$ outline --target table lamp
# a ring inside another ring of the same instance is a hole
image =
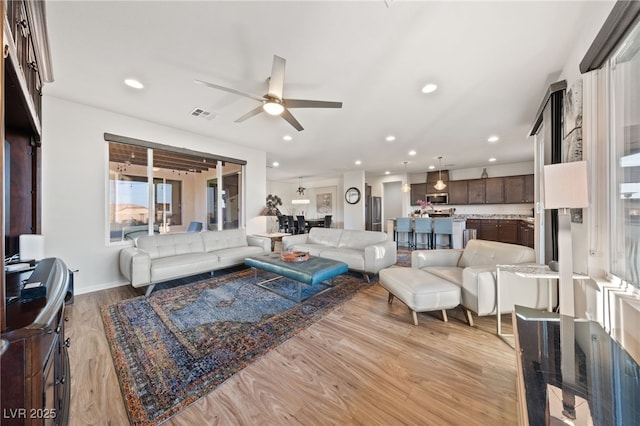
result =
[[[544,209],[558,209],[558,234],[559,294],[560,298],[559,303],[560,313],[574,317],[573,279],[573,266],[570,209],[589,207],[587,176],[587,165],[586,161],[573,162],[553,164],[544,166],[543,178],[544,184]]]
[[[574,301],[572,244],[570,209],[588,207],[589,203],[588,196],[587,168],[586,161],[580,161],[548,165],[544,166],[544,209],[558,209],[558,267],[559,277],[560,339],[563,407],[562,414],[572,420],[576,420],[575,397],[575,358]]]

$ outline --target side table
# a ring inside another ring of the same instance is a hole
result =
[[[548,300],[547,311],[553,312],[553,280],[559,280],[559,272],[551,270],[547,265],[537,264],[518,264],[516,265],[496,265],[496,327],[498,336],[513,348],[516,347],[505,337],[513,337],[513,334],[506,334],[502,333],[501,320],[501,277],[500,279],[501,272],[508,272],[520,277],[534,279],[547,279],[548,289]],[[583,274],[573,273],[573,280],[580,280],[589,279],[589,276]]]
[[[276,242],[282,242],[282,238],[285,236],[289,236],[293,234],[287,233],[261,233],[259,234],[254,234],[262,237],[266,237],[271,239],[271,251],[274,252],[275,248]]]

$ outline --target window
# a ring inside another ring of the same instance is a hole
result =
[[[640,239],[640,27],[637,23],[635,27],[629,34],[609,61],[611,103],[610,129],[611,135],[611,173],[610,188],[612,209],[611,213],[610,234],[611,257],[610,262],[611,273],[636,287],[640,286],[640,249],[639,245]]]
[[[109,149],[109,162],[108,239],[113,242],[134,239],[139,236],[155,233],[185,232],[190,222],[201,222],[208,230],[232,229],[241,227],[242,174],[244,162],[181,149],[168,147],[152,143],[105,134]]]

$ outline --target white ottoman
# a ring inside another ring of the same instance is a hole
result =
[[[458,286],[446,280],[424,271],[415,268],[393,267],[379,271],[379,282],[389,293],[388,303],[391,304],[395,296],[408,306],[412,313],[414,325],[418,325],[416,312],[421,312],[441,310],[444,322],[448,321],[446,309],[456,308],[460,304],[461,292]]]

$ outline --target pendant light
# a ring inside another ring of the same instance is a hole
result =
[[[442,156],[438,156],[439,162],[439,178],[434,186],[435,190],[441,191],[445,189],[447,185],[442,181],[441,170],[442,172],[442,163],[441,165]]]
[[[298,195],[298,198],[292,200],[292,204],[310,204],[310,200],[308,198],[304,198],[304,193],[305,189],[307,189],[302,186],[302,177],[300,177],[300,181],[299,186],[296,191]]]
[[[411,187],[410,186],[408,182],[407,167],[407,161],[404,161],[405,173],[405,174],[407,177],[407,181],[402,187],[402,192],[410,192]]]

